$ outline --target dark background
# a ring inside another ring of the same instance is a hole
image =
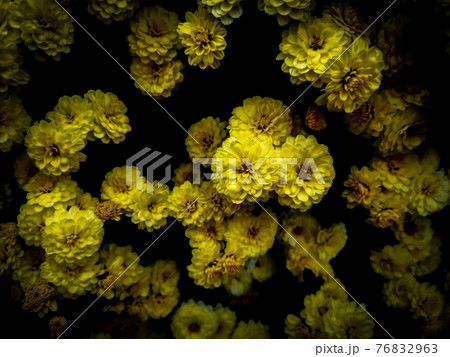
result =
[[[115,93],[127,106],[132,130],[120,145],[89,142],[84,151],[89,158],[73,176],[81,188],[98,197],[100,187],[106,173],[116,167],[125,165],[126,159],[145,147],[171,155],[172,170],[189,159],[184,143],[186,133],[150,98],[141,94],[129,77],[75,22],[75,40],[69,55],[63,55],[61,62],[37,62],[29,51],[24,50],[25,63],[23,67],[31,76],[29,83],[21,88],[20,96],[28,113],[36,120],[42,120],[63,95],[82,95],[92,88]],[[281,62],[275,60],[283,29],[277,23],[275,18],[257,10],[255,0],[243,3],[243,16],[227,28],[225,57],[218,70],[190,67],[182,50],[177,55],[186,65],[184,82],[171,97],[160,102],[185,128],[209,115],[228,121],[234,108],[241,105],[244,99],[258,95],[282,100],[285,105],[291,104],[309,84],[295,86],[290,83],[289,75],[281,71]],[[331,263],[336,275],[355,298],[396,338],[420,338],[420,328],[408,310],[387,308],[382,299],[383,278],[374,273],[369,262],[370,251],[396,242],[389,229],[377,229],[365,223],[369,211],[362,208],[348,210],[341,195],[351,165],[365,166],[375,152],[369,140],[350,134],[342,120],[342,113],[326,115],[328,128],[316,136],[319,142],[328,145],[335,164],[336,176],[333,186],[321,202],[309,211],[325,227],[340,221],[345,222],[349,236],[346,246]],[[306,273],[304,283],[299,283],[285,267],[283,248],[277,241],[270,252],[277,268],[276,275],[262,285],[254,281],[252,297],[243,301],[230,298],[223,288],[208,290],[196,286],[188,276],[185,267],[190,263],[191,251],[182,225],[177,223],[142,257],[141,264],[146,265],[160,258],[174,258],[182,272],[180,282],[181,302],[193,298],[214,306],[219,302],[237,312],[239,320],[257,319],[268,325],[271,337],[284,338],[284,319],[289,312],[298,315],[303,306],[303,298],[320,288],[322,280]],[[448,136],[445,124],[448,119],[447,92],[448,78],[445,30],[449,26],[443,13],[437,14],[431,1],[405,2],[398,1],[371,29],[375,35],[380,24],[395,13],[406,13],[413,16],[416,27],[404,38],[402,46],[414,49],[415,60],[411,76],[431,92],[428,113],[430,134],[423,146],[433,146],[441,155],[441,167],[449,168]],[[48,321],[51,316],[62,315],[73,321],[96,297],[89,295],[74,301],[58,301],[58,311],[40,320],[36,314],[22,311],[20,305],[9,298],[10,277],[2,276],[0,280],[1,305],[9,314],[0,324],[1,336],[13,338],[48,338]],[[99,301],[66,333],[65,338],[87,337],[107,326],[114,336],[138,336],[143,326],[170,336],[170,316],[159,321],[152,320],[143,324],[129,318],[102,312],[103,302]],[[105,25],[87,12],[85,2],[73,2],[67,9],[128,71],[131,60],[126,37],[129,32],[128,23]],[[139,255],[164,229],[150,233],[138,230],[126,216],[119,222],[106,222],[104,243],[131,244]],[[13,187],[15,200],[9,209],[0,212],[1,222],[15,220],[20,205],[26,202],[24,193],[15,186],[12,164],[16,156],[24,150],[23,146],[0,156],[2,170],[0,179],[9,181]],[[441,266],[424,280],[442,285],[443,271],[448,268],[448,209],[432,215],[433,227],[443,238]],[[385,1],[353,1],[368,23],[372,22],[391,2]],[[143,6],[159,5],[176,12],[182,22],[186,11],[196,11],[196,1],[173,1],[145,1]],[[321,93],[313,87],[292,106],[293,112],[304,118],[307,109]],[[375,324],[374,338],[387,338],[386,333]],[[317,4],[316,16],[322,11],[321,4]],[[278,205],[272,201],[271,206],[279,213]]]

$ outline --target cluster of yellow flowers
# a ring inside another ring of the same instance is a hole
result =
[[[354,301],[350,301],[344,287],[341,282],[332,280],[326,280],[320,288],[315,294],[309,295],[304,298],[304,308],[300,313],[300,317],[296,315],[290,314],[285,318],[285,332],[289,338],[372,338],[374,323],[371,317],[366,313],[364,303],[360,306]]]
[[[225,25],[230,25],[235,19],[239,18],[242,14],[242,5],[241,3],[246,0],[198,0],[198,3],[205,6],[212,15],[217,18]]]
[[[278,23],[282,26],[288,24],[292,20],[303,22],[308,20],[310,13],[315,7],[315,0],[258,0],[258,9],[265,12],[269,15],[276,15]]]
[[[139,0],[89,0],[87,8],[90,14],[94,15],[100,20],[106,24],[110,24],[114,21],[116,22],[123,21],[133,16],[135,10],[139,5]]]

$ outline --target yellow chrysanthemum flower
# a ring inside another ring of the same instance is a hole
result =
[[[243,321],[239,321],[239,322],[233,333],[231,337],[233,339],[266,339],[270,338],[270,334],[269,334],[267,326],[263,325],[261,321],[256,322],[253,320],[249,320],[247,323]]]
[[[307,127],[311,129],[316,131],[320,131],[326,128],[327,126],[327,122],[326,122],[324,114],[322,113],[318,107],[309,106],[305,119],[305,123]],[[291,132],[291,136],[292,136],[296,136],[300,134],[294,135]],[[302,135],[306,136],[304,133]]]
[[[266,97],[264,98],[258,96],[251,98],[244,99],[243,106],[235,108],[229,121],[230,136],[239,139],[244,139],[259,140],[263,141],[271,139],[274,146],[279,146],[285,142],[292,129],[292,112],[288,107],[283,105],[281,101]]]
[[[372,170],[364,165],[360,170],[355,166],[351,166],[351,172],[344,184],[344,186],[350,188],[343,191],[342,196],[347,199],[347,208],[353,208],[357,205],[361,205],[368,209],[372,206],[374,199],[376,199],[381,192],[382,181],[377,171]]]
[[[134,197],[138,193],[147,191],[147,182],[137,167],[133,166],[123,166],[121,167],[117,167],[108,173],[106,175],[101,187],[101,199],[106,201],[109,200],[113,202],[126,211],[131,213],[131,206],[135,204]]]
[[[252,286],[252,276],[250,272],[245,267],[241,267],[238,272],[231,274],[225,275],[222,279],[222,283],[228,293],[233,296],[238,297],[243,296],[249,292]]]
[[[269,217],[265,212],[257,216],[249,214],[247,215],[235,215],[228,223],[228,227],[225,233],[227,244],[234,245],[238,250],[242,250],[247,258],[257,257],[266,253],[273,245],[278,226],[275,216]]]
[[[43,280],[39,280],[29,287],[25,292],[25,296],[22,308],[25,310],[29,310],[38,314],[39,317],[42,318],[50,311],[48,310],[55,312],[57,309],[57,303],[55,299],[55,292],[54,288],[50,286],[50,284]]]
[[[388,245],[383,248],[381,252],[376,252],[372,251],[370,258],[371,264],[375,272],[381,275],[387,279],[391,279],[400,278],[407,274],[412,258],[407,249],[400,245],[396,245],[392,246]]]
[[[230,199],[233,203],[240,204],[245,201],[252,203],[258,198],[267,199],[268,195],[277,179],[276,170],[276,166],[271,163],[271,159],[274,153],[274,148],[270,141],[253,141],[248,138],[237,139],[232,137],[223,142],[222,147],[218,148],[214,156],[212,167],[213,174],[212,179],[215,183],[217,191]]]
[[[236,322],[237,317],[235,313],[227,307],[223,307],[220,303],[214,309],[214,314],[215,312],[218,322],[218,327],[213,337],[213,338],[218,339],[225,339],[229,338],[234,329]]]
[[[220,62],[224,57],[224,51],[227,45],[225,39],[227,32],[222,24],[204,8],[200,8],[194,13],[186,12],[186,22],[178,24],[178,31],[182,45],[186,48],[185,53],[188,57],[189,66],[198,66],[203,70],[209,66],[215,70],[220,66]]]
[[[281,205],[301,210],[303,212],[309,209],[312,205],[320,202],[323,197],[329,190],[335,177],[335,172],[333,164],[333,159],[329,153],[327,146],[318,143],[315,137],[311,135],[307,137],[300,135],[296,137],[288,137],[286,141],[279,151],[275,152],[275,156],[279,164],[278,173],[279,179],[274,191],[278,194],[278,200]]]
[[[106,24],[111,24],[113,20],[119,22],[124,20],[133,16],[135,10],[139,5],[139,1],[135,0],[89,0],[88,6],[87,8],[90,14],[94,15],[100,20]]]
[[[203,287],[207,289],[220,287],[221,283],[221,279],[223,274],[219,259],[220,257],[220,253],[216,251],[200,249],[192,249],[192,255],[191,264],[187,268],[189,273],[189,277],[193,279],[195,284]]]
[[[35,55],[37,59],[43,61],[49,56],[58,62],[61,58],[61,54],[70,52],[70,46],[73,42],[74,29],[72,20],[68,13],[64,10],[56,3],[50,0],[20,0],[14,2],[10,9],[11,13],[10,23],[12,27],[20,30],[22,39],[24,43]]]
[[[54,256],[56,262],[72,266],[83,265],[86,259],[95,254],[98,250],[102,241],[104,233],[102,221],[96,217],[92,211],[81,211],[77,207],[73,207],[68,211],[63,210],[55,212],[54,216],[46,220],[46,224],[42,236],[42,246],[45,250],[48,256]]]
[[[394,116],[391,122],[387,125],[375,144],[383,155],[394,153],[403,153],[417,148],[426,138],[428,129],[426,125],[426,120],[424,117],[422,112],[415,107],[411,107],[403,111],[398,111]]]
[[[155,62],[158,66],[164,62],[171,61],[176,55],[176,46],[178,42],[178,35],[177,28],[179,23],[177,13],[168,11],[160,6],[153,6],[144,8],[137,13],[134,19],[130,21],[130,25],[131,33],[128,38],[131,54],[139,56],[143,63]]]
[[[231,202],[223,195],[218,192],[215,185],[213,181],[205,181],[201,183],[200,189],[201,193],[205,196],[206,200],[206,208],[205,210],[206,220],[214,219],[218,222],[222,222],[226,217],[229,217],[241,209],[240,205]]]
[[[20,207],[20,212],[17,218],[18,232],[20,236],[24,239],[27,245],[32,246],[40,247],[42,243],[42,236],[44,229],[46,225],[46,220],[54,215],[55,209],[51,207],[42,209],[43,210],[37,209],[36,205],[25,204]]]
[[[373,93],[380,87],[382,76],[381,72],[384,67],[383,55],[381,51],[374,46],[369,48],[369,42],[360,38],[344,53],[333,64],[327,72],[330,81],[324,89],[325,93],[316,100],[317,105],[327,105],[328,111],[344,111],[349,114],[357,109],[372,96]]]
[[[148,299],[148,303],[146,306],[147,311],[150,317],[154,319],[158,319],[163,318],[170,314],[178,303],[180,294],[177,288],[176,290],[166,294],[156,293],[152,293]]]
[[[303,245],[303,243],[310,244],[316,239],[321,228],[317,220],[309,214],[301,213],[295,210],[291,210],[282,214],[282,226],[286,229],[281,231],[279,236],[284,244],[288,244],[294,247],[298,247],[297,241]]]
[[[171,325],[171,329],[175,338],[179,339],[184,338],[212,338],[217,330],[218,326],[218,319],[212,307],[203,303],[202,301],[196,302],[192,299],[187,302],[183,302],[181,305],[176,311],[172,317]]]
[[[323,316],[331,309],[331,305],[334,300],[332,297],[328,296],[321,289],[314,294],[308,295],[304,298],[304,309],[300,312],[300,316],[304,319],[306,323],[311,329],[313,331],[320,337],[325,337]]]
[[[150,232],[156,229],[159,229],[166,225],[168,214],[167,199],[170,193],[169,187],[166,185],[160,185],[157,180],[152,183],[147,182],[147,191],[139,191],[134,194],[133,199],[134,203],[130,207],[132,212],[131,217],[133,223],[138,224],[139,229],[143,229],[145,228]]]
[[[417,289],[419,284],[415,278],[411,275],[407,274],[400,278],[396,279],[390,280],[384,284],[383,288],[383,292],[384,300],[387,306],[394,307],[403,308],[408,307],[411,303],[414,294]]]
[[[222,143],[223,139],[226,137],[227,133],[225,129],[226,123],[220,121],[220,119],[209,116],[191,125],[188,131],[189,135],[185,138],[185,144],[188,152],[191,159],[198,158],[211,158]]]
[[[371,207],[370,208],[370,216],[367,222],[377,227],[382,228],[386,228],[403,219],[406,212],[408,208],[407,205],[408,203],[403,196],[402,196],[389,191],[385,193],[381,193],[375,198]]]
[[[427,247],[433,237],[434,232],[431,226],[431,220],[427,218],[418,216],[413,218],[406,219],[398,223],[392,227],[394,233],[396,238],[399,242],[403,244],[411,250],[416,248],[423,249]]]
[[[428,283],[423,283],[418,285],[413,294],[411,304],[411,309],[414,318],[423,318],[427,320],[439,317],[443,310],[444,309],[445,301],[444,295],[439,291],[436,285],[431,285]]]
[[[239,18],[242,14],[242,7],[241,2],[245,0],[198,0],[198,4],[205,5],[210,13],[215,17],[219,19],[224,25],[228,25],[232,24],[235,19]]]
[[[93,128],[93,114],[92,103],[78,95],[70,97],[68,96],[64,96],[59,99],[58,103],[53,110],[46,115],[46,119],[51,122],[55,122],[58,126],[64,130],[70,128],[80,132],[86,137],[88,132],[90,132]]]
[[[282,71],[290,74],[292,84],[300,84],[306,81],[315,82],[314,86],[319,88],[325,83],[330,82],[325,71],[337,57],[338,58],[349,44],[349,38],[345,35],[344,31],[334,24],[330,16],[326,16],[322,18],[310,17],[306,23],[301,22],[290,25],[289,29],[283,32],[283,39],[279,47],[281,53],[277,56],[277,60],[283,60]]]
[[[382,92],[387,99],[389,103],[393,106],[398,110],[404,111],[409,107],[413,105],[420,106],[424,106],[426,100],[429,94],[428,90],[423,88],[420,84],[413,82],[410,76],[405,74],[404,76],[397,75],[394,77],[392,79],[389,86]]]
[[[82,189],[78,188],[77,191],[77,195],[74,200],[70,201],[68,205],[68,209],[75,206],[79,208],[81,210],[88,210],[94,212],[95,212],[96,208],[99,203],[99,200],[91,195],[89,192],[84,192]]]
[[[11,95],[8,99],[0,99],[0,150],[4,152],[10,151],[12,146],[14,143],[19,144],[23,142],[24,137],[24,133],[30,125],[32,117],[28,116],[19,98]]]
[[[417,248],[410,252],[414,262],[415,263],[411,266],[411,270],[414,275],[421,277],[429,274],[436,270],[441,262],[441,253],[440,246],[442,245],[441,238],[435,234],[427,247],[429,249],[423,249]]]
[[[50,338],[55,339],[59,337],[67,328],[68,324],[67,323],[67,319],[63,316],[56,316],[49,320],[48,326],[50,331]]]
[[[364,22],[361,16],[356,9],[347,3],[342,2],[338,3],[333,2],[331,6],[327,6],[322,15],[330,15],[333,22],[343,30],[348,37],[353,41],[357,38],[368,28],[369,28],[363,35],[364,38],[368,38],[370,34],[370,29],[368,25]]]
[[[56,287],[56,291],[65,298],[76,298],[84,295],[89,291],[97,281],[96,277],[101,266],[97,264],[98,260],[98,254],[96,253],[84,261],[82,265],[73,266],[69,267],[64,264],[57,262],[54,256],[48,256],[46,260],[42,263],[41,268],[40,277],[46,281],[52,284]]]
[[[30,157],[24,153],[18,156],[14,162],[14,176],[16,177],[18,185],[21,188],[28,183],[31,178],[39,171],[34,165]]]
[[[66,208],[78,195],[78,188],[77,183],[71,179],[70,175],[52,176],[46,175],[39,171],[23,188],[27,192],[27,204],[35,206],[36,211],[41,211],[45,208],[53,208],[57,210]]]
[[[298,316],[291,314],[287,314],[285,321],[285,325],[284,332],[287,334],[288,338],[303,339],[307,339],[312,338],[312,334],[310,329]]]
[[[205,222],[199,226],[193,225],[189,225],[186,230],[185,234],[189,239],[189,243],[192,248],[197,248],[205,251],[219,253],[224,247],[225,233],[227,230],[227,222],[225,221],[219,222],[215,220],[210,220]]]
[[[167,98],[171,96],[172,92],[177,89],[179,83],[183,82],[184,76],[181,71],[184,67],[181,61],[176,60],[166,61],[159,64],[153,61],[143,62],[142,58],[134,56],[132,62],[130,70],[132,79],[135,81],[135,87],[141,90],[144,95],[149,94],[158,99]]]
[[[236,281],[243,280],[236,276],[243,272],[248,283],[248,288],[250,288],[251,282],[251,276],[247,269],[243,269],[248,258],[247,254],[245,250],[240,249],[239,244],[227,244],[223,254],[219,257],[218,262],[218,266],[221,270],[221,274],[225,277],[229,275],[236,277]]]
[[[105,93],[100,90],[89,90],[84,96],[88,101],[92,103],[92,107],[94,112],[94,125],[93,132],[90,134],[95,138],[100,138],[103,143],[108,143],[112,140],[116,144],[117,144],[125,140],[125,136],[127,132],[131,131],[131,127],[129,125],[129,119],[125,113],[127,112],[127,108],[123,102],[114,94],[110,92]]]
[[[20,258],[19,263],[17,268],[13,270],[12,276],[13,280],[18,281],[20,284],[21,288],[25,291],[39,280],[41,280],[40,275],[40,268],[41,264],[45,261],[45,251],[40,248],[32,247],[27,249],[22,257]]]
[[[86,161],[86,155],[80,152],[86,145],[85,137],[80,131],[59,126],[56,122],[48,122],[43,120],[30,127],[25,138],[25,144],[28,156],[32,159],[36,167],[45,174],[58,176],[66,173],[79,171],[80,163]]]
[[[151,287],[153,292],[159,293],[163,295],[166,295],[177,290],[177,286],[179,278],[179,272],[177,268],[175,260],[157,260],[151,267]]]
[[[303,22],[307,21],[310,15],[310,12],[314,9],[315,5],[315,0],[258,0],[258,7],[260,11],[265,11],[269,15],[277,15],[277,20],[280,27],[289,23],[291,19]]]
[[[200,225],[205,219],[206,198],[200,190],[198,186],[187,181],[181,185],[175,187],[167,199],[167,206],[169,210],[169,214],[173,217],[182,222],[182,224],[186,226],[191,224]]]
[[[14,269],[18,267],[20,263],[20,259],[24,254],[23,248],[21,243],[18,238],[18,228],[16,222],[9,222],[7,223],[0,223],[0,275],[7,271],[11,268]]]
[[[266,254],[259,257],[250,259],[248,265],[248,269],[254,279],[260,283],[264,282],[272,277],[274,273],[275,269],[274,263],[272,258],[267,254]]]
[[[193,164],[191,163],[181,163],[179,167],[174,170],[174,175],[172,178],[173,183],[174,181],[175,186],[179,186],[183,184],[184,182],[188,181],[192,183],[194,174],[193,169]],[[203,180],[202,171],[200,167],[200,176],[196,179],[200,182],[204,181]]]
[[[313,251],[318,258],[323,261],[329,261],[335,257],[342,249],[345,245],[347,240],[347,233],[345,225],[346,224],[341,223],[333,225],[327,229],[320,230],[316,238],[315,246]]]

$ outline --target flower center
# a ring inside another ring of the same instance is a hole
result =
[[[310,48],[311,48],[316,51],[322,48],[323,44],[324,41],[322,39],[315,37],[313,37],[310,43]]]
[[[194,39],[195,43],[199,46],[205,47],[208,46],[212,38],[212,37],[208,30],[204,28],[200,28],[196,34],[195,33]]]
[[[78,235],[73,233],[74,234],[69,234],[71,235],[66,236],[66,243],[70,245],[74,243],[79,237]]]
[[[259,229],[253,226],[248,230],[248,234],[250,238],[255,238],[258,234],[259,233]]]
[[[350,70],[344,78],[343,83],[344,81],[344,89],[351,92],[356,91],[362,87],[364,83],[364,82],[357,70],[350,69]]]
[[[189,327],[189,331],[195,333],[200,331],[200,325],[197,323],[191,323]]]
[[[51,156],[58,156],[60,152],[58,146],[56,144],[52,144],[51,146],[46,148],[47,153]]]

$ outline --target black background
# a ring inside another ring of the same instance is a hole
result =
[[[116,167],[125,165],[126,159],[145,147],[170,155],[172,171],[182,162],[190,161],[184,143],[186,133],[150,98],[141,94],[127,74],[75,23],[75,40],[69,55],[63,55],[61,62],[37,62],[29,51],[24,50],[25,63],[23,67],[31,76],[29,83],[21,88],[20,96],[28,113],[36,120],[42,120],[63,95],[82,95],[92,88],[115,93],[127,106],[132,130],[120,145],[89,142],[84,151],[89,158],[73,176],[81,188],[98,197],[100,187],[106,173]],[[240,106],[246,97],[266,96],[281,100],[287,105],[291,104],[309,84],[295,86],[290,83],[289,76],[281,71],[281,62],[275,60],[283,29],[277,23],[275,18],[257,10],[256,1],[245,1],[243,16],[227,28],[225,57],[218,70],[190,67],[181,49],[176,57],[185,63],[185,78],[178,91],[160,102],[185,128],[204,117],[211,115],[228,121],[234,108]],[[327,145],[334,160],[336,176],[333,186],[320,204],[308,211],[325,227],[340,221],[345,222],[349,236],[346,246],[331,263],[336,275],[359,302],[365,303],[368,311],[396,338],[415,338],[420,336],[420,327],[407,310],[387,308],[382,299],[382,287],[384,279],[373,272],[369,260],[370,251],[396,242],[389,229],[378,229],[364,223],[369,211],[362,208],[348,210],[341,195],[351,165],[365,166],[375,152],[369,140],[350,134],[342,120],[342,114],[327,114],[328,129],[315,135],[319,142]],[[253,282],[254,294],[250,303],[232,301],[223,288],[206,290],[193,284],[185,268],[190,262],[191,252],[181,224],[176,222],[140,260],[145,265],[162,258],[175,259],[181,271],[180,288],[182,302],[192,298],[215,306],[219,302],[237,312],[239,320],[257,319],[268,325],[272,338],[284,338],[284,319],[289,312],[298,315],[303,306],[303,298],[320,288],[322,280],[307,273],[302,284],[285,268],[283,248],[277,241],[271,250],[277,269],[275,276],[263,284]],[[442,167],[449,167],[446,123],[449,119],[447,102],[448,90],[443,89],[448,85],[445,16],[435,13],[434,4],[429,1],[407,2],[398,1],[371,29],[375,35],[380,24],[395,13],[407,13],[414,17],[415,31],[408,33],[402,45],[414,49],[415,55],[412,77],[421,81],[431,93],[428,112],[430,134],[423,146],[433,146],[440,154]],[[48,338],[48,321],[51,316],[64,315],[70,320],[74,319],[96,298],[91,294],[74,301],[58,301],[58,312],[39,319],[36,314],[22,311],[20,305],[9,298],[10,277],[0,277],[1,306],[9,313],[0,322],[2,337],[19,338]],[[170,337],[170,317],[141,324],[129,318],[101,312],[103,304],[100,300],[64,335],[71,338],[86,337],[108,326],[114,336],[141,337],[134,329],[144,326]],[[131,61],[126,37],[129,32],[128,23],[105,25],[87,12],[85,2],[74,2],[66,8],[127,71]],[[104,243],[131,244],[139,255],[164,229],[150,233],[138,230],[126,216],[119,222],[106,222]],[[448,268],[448,208],[431,216],[434,229],[443,235],[442,262],[438,270],[423,280],[442,284],[443,270]],[[159,5],[176,12],[182,22],[186,11],[196,11],[196,1],[143,1],[142,6]],[[385,1],[354,1],[367,23],[371,23],[391,2]],[[14,184],[12,161],[24,150],[23,146],[0,156],[2,163],[1,179]],[[313,87],[292,106],[293,112],[304,118],[307,109],[321,93]],[[21,204],[25,203],[25,194],[14,185],[13,207],[0,212],[2,222],[14,220]],[[374,329],[374,338],[388,338],[386,334],[377,324]],[[316,15],[320,14],[322,2],[318,2]],[[279,211],[278,204],[271,202],[275,211]]]

